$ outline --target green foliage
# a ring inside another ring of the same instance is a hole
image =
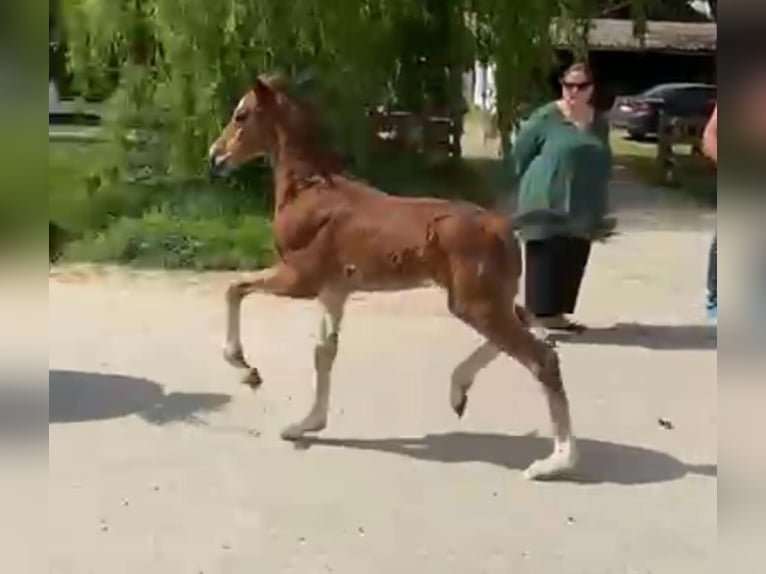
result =
[[[267,215],[271,208],[267,187],[268,174],[265,166],[256,164],[229,182],[208,181],[203,179],[169,182],[125,182],[112,170],[114,147],[106,143],[52,142],[49,146],[49,218],[61,231],[62,240],[67,242],[63,255],[63,260],[108,261],[152,266],[209,268],[213,269],[261,266],[270,262],[272,241]]]
[[[256,71],[280,70],[295,77],[309,71],[318,82],[312,88],[322,103],[325,122],[334,129],[334,142],[361,164],[369,153],[369,128],[364,110],[382,103],[395,103],[416,112],[428,107],[451,111],[463,109],[461,75],[476,58],[495,58],[498,68],[500,127],[504,133],[516,122],[524,104],[543,97],[554,54],[550,23],[558,17],[560,30],[582,53],[588,20],[603,9],[600,0],[338,0],[333,2],[309,0],[62,0],[71,67],[82,91],[104,91],[120,72],[114,103],[114,123],[129,154],[124,159],[133,171],[150,173],[155,177],[189,177],[204,170],[204,153]],[[124,137],[134,130],[155,132],[154,140],[137,142]],[[655,0],[631,0],[631,7],[640,17],[644,5]]]
[[[222,185],[205,181],[206,151],[257,72],[279,71],[299,80],[294,88],[319,104],[327,143],[354,161],[353,170],[383,184],[393,181],[394,189],[451,195],[449,186],[434,188],[416,176],[426,174],[442,182],[473,177],[465,173],[437,173],[414,158],[373,158],[368,110],[382,104],[420,113],[429,110],[461,115],[466,109],[461,76],[477,58],[497,63],[499,129],[504,137],[529,106],[546,97],[555,54],[550,22],[557,21],[557,33],[570,40],[576,54],[585,53],[588,22],[604,8],[602,0],[334,0],[96,0],[60,0],[70,68],[78,91],[88,97],[110,95],[105,114],[109,145],[80,159],[88,169],[76,176],[66,173],[71,159],[51,156],[51,186],[51,213],[67,228],[83,236],[71,253],[97,258],[113,256],[126,261],[159,261],[170,266],[187,266],[198,256],[203,265],[226,266],[233,261],[262,262],[266,256],[260,242],[262,226],[243,215],[269,212],[268,173],[262,164],[253,166]],[[650,0],[630,0],[631,10],[641,19]],[[230,251],[223,261],[215,260],[208,249]],[[71,183],[69,192],[59,194],[52,188],[65,186]],[[490,196],[475,201],[492,202]]]
[[[479,59],[493,59],[497,65],[496,80],[497,84],[498,112],[497,125],[503,141],[507,141],[507,135],[531,107],[550,97],[550,77],[558,63],[556,59],[557,39],[569,46],[575,58],[588,58],[588,34],[593,18],[602,16],[605,9],[603,0],[521,0],[510,2],[499,0],[474,0],[470,3],[473,9],[472,27],[475,31],[476,53]],[[640,18],[644,13],[641,8],[656,0],[630,0],[630,10]]]
[[[267,218],[256,216],[202,218],[182,217],[167,211],[157,210],[146,213],[138,218],[123,217],[103,231],[90,231],[81,238],[70,244],[64,258],[76,261],[113,262],[143,267],[161,267],[171,269],[219,270],[254,269],[268,266],[274,259],[270,229]]]
[[[329,10],[325,2],[302,0],[294,2],[247,0],[222,0],[212,3],[201,0],[66,0],[65,12],[70,46],[70,65],[83,84],[81,90],[104,81],[115,65],[121,69],[120,84],[114,98],[115,122],[123,136],[131,130],[153,130],[161,135],[154,145],[142,142],[157,154],[151,168],[155,174],[160,165],[167,166],[164,175],[184,177],[201,173],[205,151],[256,72],[280,70],[293,76],[311,69],[319,79],[329,121],[338,127],[348,150],[363,144],[364,107],[383,99],[396,54],[390,42],[392,26],[414,4],[402,0],[338,1]]]
[[[0,142],[0,256],[4,256],[6,248],[12,251],[28,239],[38,240],[43,234],[44,211],[46,190],[44,175],[40,171],[36,161],[44,151],[36,134],[37,123],[39,117],[29,105],[23,101],[25,94],[6,108],[0,104],[0,123],[3,127],[3,136]]]

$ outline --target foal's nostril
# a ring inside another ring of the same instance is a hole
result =
[[[220,159],[216,154],[210,154],[208,157],[208,169],[210,174],[215,175],[219,174],[225,162]]]

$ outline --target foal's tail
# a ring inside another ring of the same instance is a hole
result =
[[[526,329],[533,329],[536,322],[532,313],[523,305],[515,301],[519,290],[519,284],[523,271],[523,264],[521,246],[516,233],[519,228],[517,220],[500,213],[494,212],[489,214],[485,226],[495,236],[498,247],[499,256],[503,262],[509,279],[508,287],[511,292],[511,298],[513,302],[514,312]]]
[[[522,257],[520,244],[516,235],[517,226],[514,220],[506,215],[500,213],[492,212],[486,214],[484,223],[485,229],[493,235],[497,246],[498,256],[504,263],[507,271],[513,281],[518,281],[521,276],[522,270]]]

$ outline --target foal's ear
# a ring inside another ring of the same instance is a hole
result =
[[[274,102],[276,98],[273,88],[267,83],[261,75],[255,77],[252,86],[252,88],[259,104],[270,104]]]

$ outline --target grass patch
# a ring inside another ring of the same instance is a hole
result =
[[[49,159],[48,184],[49,218],[72,233],[79,233],[106,223],[107,214],[96,215],[102,206],[97,205],[103,196],[95,197],[95,192],[99,190],[100,180],[110,162],[110,148],[105,143],[85,141],[49,141],[48,155]]]
[[[57,236],[68,243],[61,249],[61,260],[72,262],[113,262],[144,267],[215,269],[259,268],[271,263],[273,256],[270,224],[266,215],[270,208],[263,166],[254,168],[239,181],[215,182],[202,180],[169,183],[131,183],[120,180],[109,168],[114,162],[113,149],[107,142],[55,140],[49,143],[49,219],[65,231]],[[50,246],[57,252],[60,246]]]
[[[262,216],[244,216],[233,218],[196,219],[177,216],[162,210],[146,213],[137,218],[121,217],[104,230],[87,232],[84,237],[74,241],[65,252],[65,260],[103,263],[112,262],[139,267],[159,267],[173,269],[217,270],[256,269],[270,265],[274,259],[271,233],[268,219]]]

